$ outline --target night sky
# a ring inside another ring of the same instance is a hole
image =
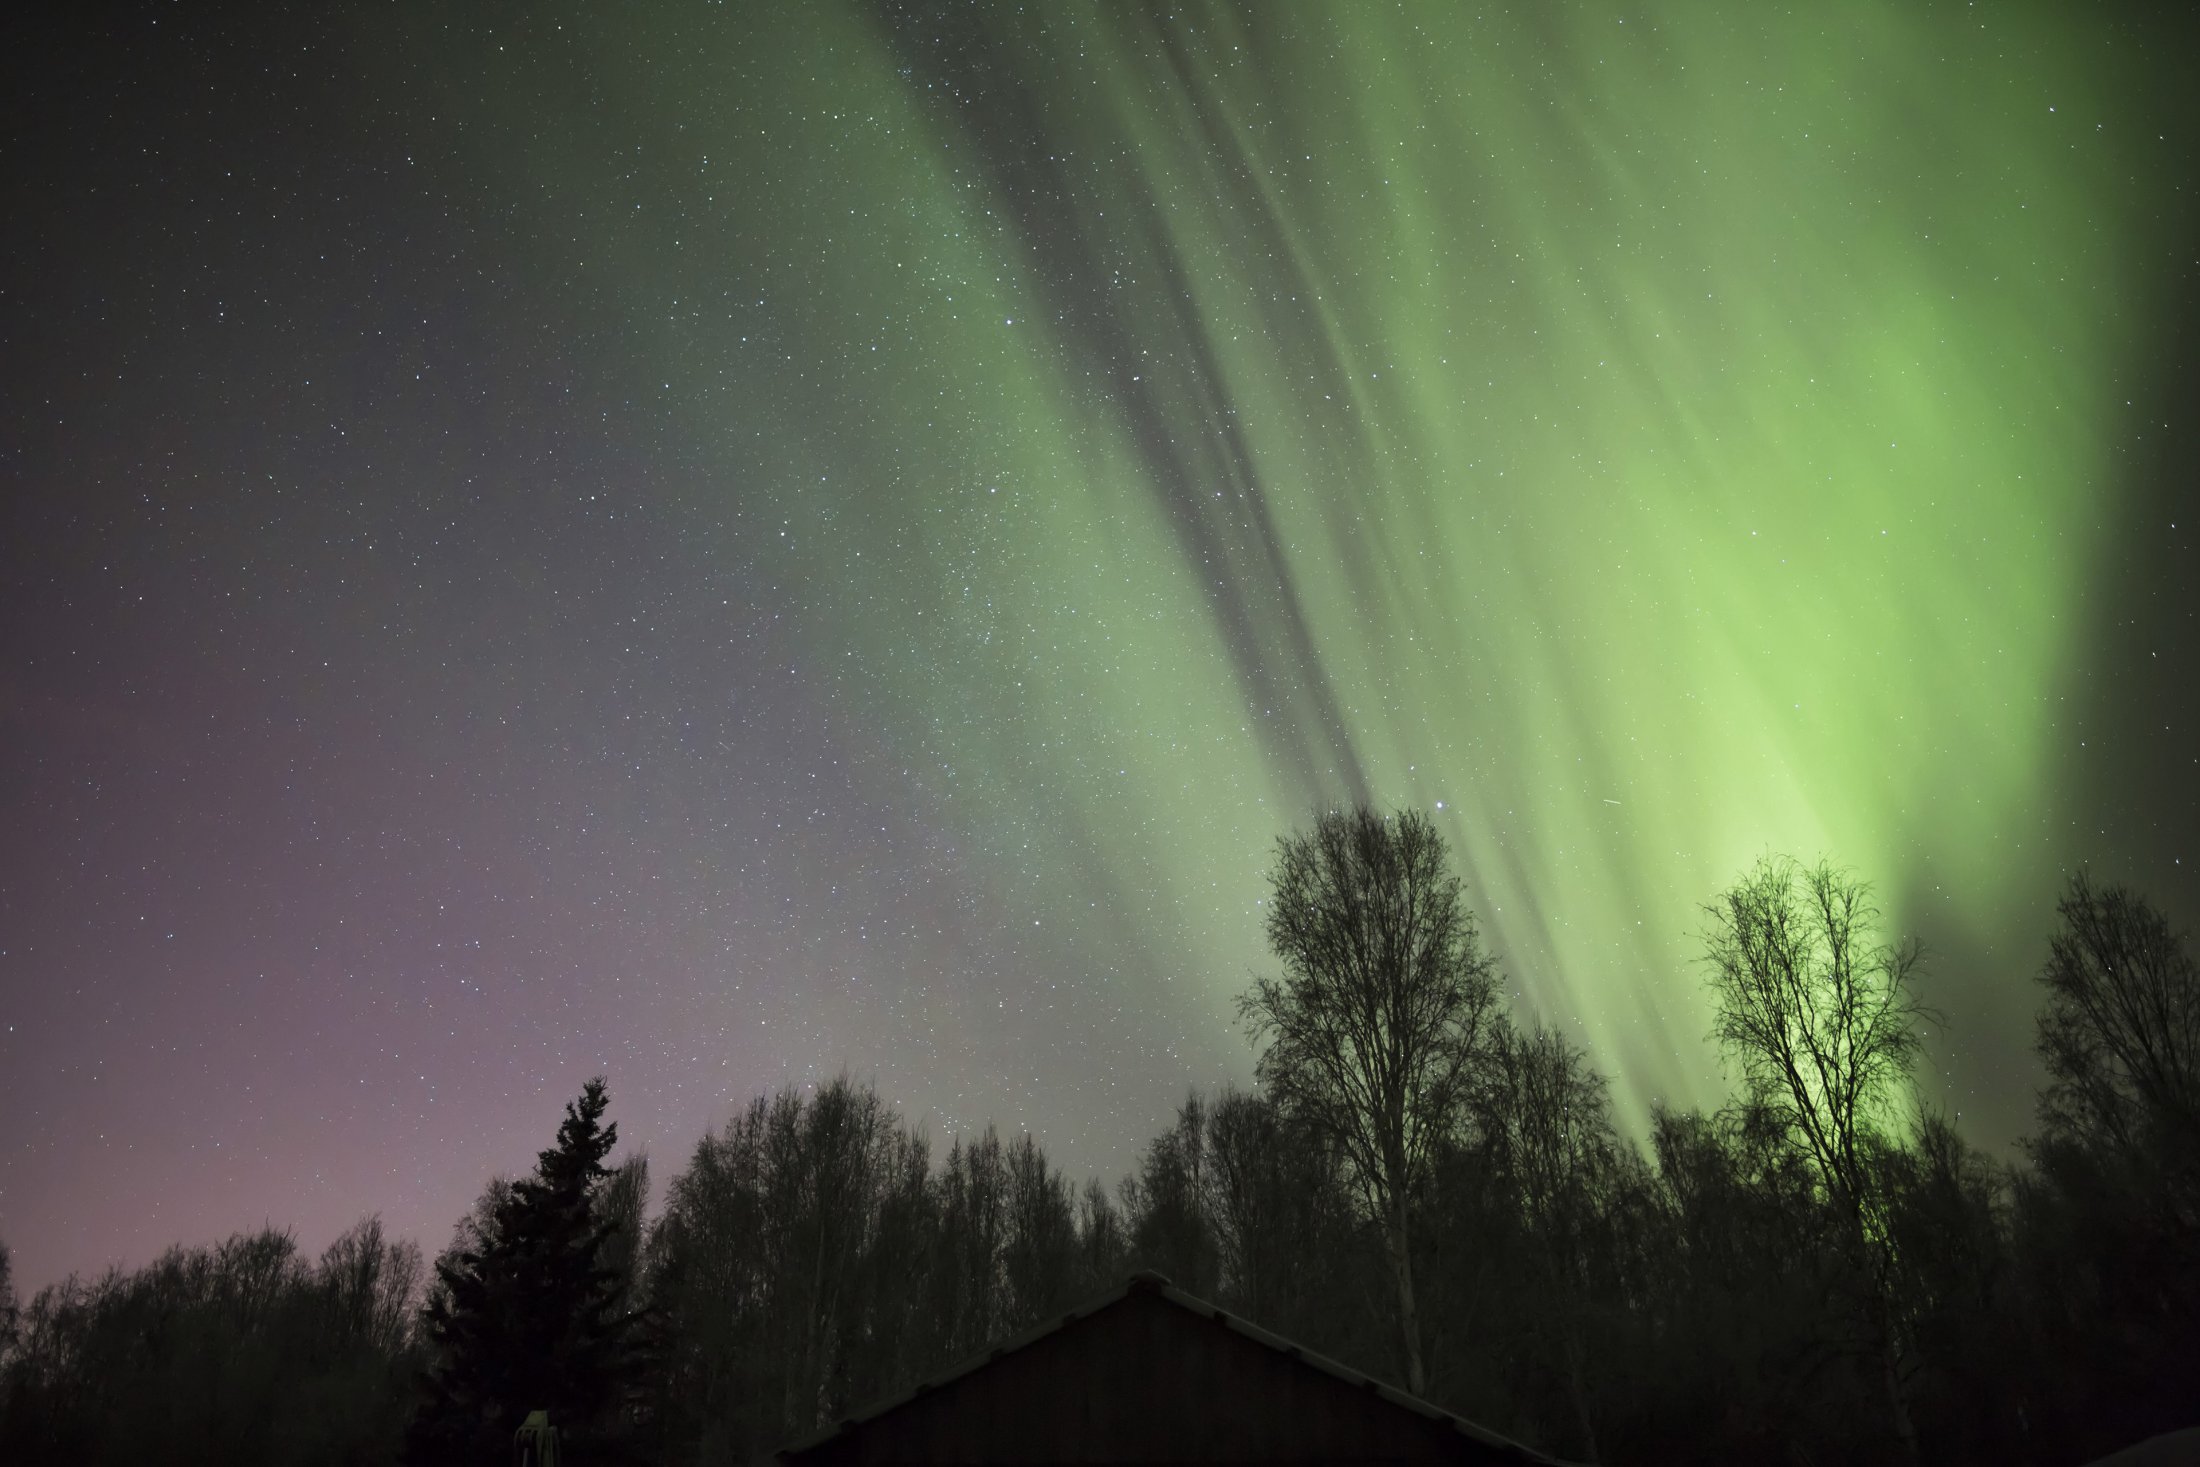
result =
[[[1911,3],[1142,8],[664,4],[59,7],[7,27],[0,168],[0,1228],[25,1286],[274,1221],[314,1248],[369,1211],[435,1250],[489,1175],[525,1169],[586,1077],[607,1073],[622,1134],[669,1174],[705,1129],[760,1090],[854,1073],[932,1131],[1029,1128],[1073,1175],[1119,1176],[1187,1089],[1251,1076],[1231,1001],[1265,963],[1258,906],[1275,837],[1342,799],[1430,809],[1450,839],[1519,1013],[1562,1024],[1611,1076],[1622,1116],[1722,1098],[1696,942],[1700,904],[1764,851],[1835,856],[1935,949],[1927,1096],[2002,1154],[2029,1121],[2034,983],[2058,885],[2080,863],[2200,919],[2195,108],[2178,8]]]

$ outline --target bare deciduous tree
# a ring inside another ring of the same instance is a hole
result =
[[[1528,1030],[1503,1032],[1495,1044],[1480,1125],[1483,1138],[1512,1187],[1547,1292],[1536,1325],[1551,1336],[1579,1436],[1578,1454],[1585,1462],[1598,1462],[1599,1450],[1586,1360],[1590,1238],[1597,1226],[1602,1194],[1619,1170],[1623,1147],[1611,1121],[1607,1082],[1589,1063],[1588,1056],[1555,1030],[1539,1025]]]
[[[1353,1226],[1351,1204],[1340,1188],[1333,1146],[1291,1125],[1270,1098],[1227,1089],[1207,1107],[1207,1188],[1223,1296],[1233,1299],[1241,1312],[1285,1331],[1310,1323],[1322,1290],[1318,1270],[1306,1267],[1306,1260],[1336,1256]]]
[[[419,1247],[409,1240],[389,1240],[378,1215],[363,1220],[334,1240],[323,1252],[316,1273],[335,1327],[343,1338],[361,1341],[387,1356],[396,1357],[410,1346],[415,1312],[419,1306],[424,1267]]]
[[[1385,1236],[1395,1286],[1408,1385],[1416,1394],[1427,1389],[1408,1235],[1409,1198],[1460,1115],[1498,1016],[1493,963],[1484,953],[1439,832],[1425,814],[1409,810],[1387,818],[1365,807],[1322,814],[1311,832],[1281,838],[1267,921],[1268,941],[1285,968],[1281,979],[1259,979],[1239,1004],[1254,1041],[1266,1043],[1255,1072],[1283,1112],[1332,1138],[1349,1163],[1362,1202]]]
[[[1219,1284],[1217,1241],[1207,1173],[1209,1106],[1196,1091],[1187,1097],[1171,1128],[1156,1137],[1140,1155],[1137,1171],[1123,1180],[1121,1194],[1131,1249],[1141,1265],[1163,1272],[1179,1286],[1200,1297],[1212,1297]]]
[[[1008,1298],[1008,1328],[1024,1329],[1072,1304],[1078,1241],[1075,1193],[1062,1173],[1052,1168],[1034,1138],[1025,1133],[1007,1149],[1007,1207],[1009,1226],[1003,1249],[1003,1272]]]
[[[18,1328],[19,1310],[12,1284],[10,1255],[4,1242],[0,1242],[0,1361],[6,1360],[13,1346]]]
[[[1716,1035],[1741,1072],[1751,1099],[1809,1162],[1843,1224],[1864,1291],[1864,1307],[1879,1354],[1892,1424],[1908,1459],[1917,1460],[1917,1441],[1900,1381],[1898,1344],[1889,1294],[1891,1260],[1871,1156],[1892,1108],[1908,1098],[1909,1075],[1922,1048],[1923,1025],[1937,1017],[1914,993],[1924,954],[1914,939],[1890,946],[1879,939],[1880,914],[1867,884],[1824,861],[1807,868],[1791,858],[1767,857],[1704,909],[1712,922],[1704,938],[1717,1010]]]
[[[2049,995],[2038,1022],[2038,1046],[2051,1077],[2039,1103],[2049,1137],[2074,1139],[2099,1154],[2151,1158],[2162,1165],[2165,1200],[2193,1208],[2200,1132],[2200,976],[2180,934],[2144,899],[2119,886],[2096,887],[2083,871],[2072,878],[2058,908],[2063,926],[2051,939],[2049,959],[2040,978]]]

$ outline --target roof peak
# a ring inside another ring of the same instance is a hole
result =
[[[986,1353],[919,1382],[910,1390],[780,1449],[774,1456],[781,1467],[793,1467],[832,1439],[876,1421],[998,1365],[1004,1359],[1136,1298],[1155,1300],[1288,1359],[1298,1366],[1372,1393],[1396,1407],[1430,1420],[1447,1424],[1453,1431],[1501,1454],[1500,1459],[1522,1463],[1557,1463],[1552,1459],[1436,1405],[1330,1359],[1287,1338],[1275,1334],[1179,1288],[1158,1270],[1142,1269],[1132,1273],[1115,1289],[994,1345]]]

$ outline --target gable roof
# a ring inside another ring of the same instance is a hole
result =
[[[1362,1461],[1554,1464],[1556,1460],[1289,1341],[1177,1289],[1158,1273],[1139,1273],[1115,1291],[997,1346],[984,1356],[779,1451],[775,1459],[786,1467],[925,1462]]]

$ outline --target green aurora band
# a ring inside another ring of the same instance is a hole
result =
[[[1248,1068],[1229,1003],[1256,964],[1264,863],[1275,836],[1337,798],[1438,807],[1521,1005],[1570,1026],[1614,1076],[1623,1111],[1720,1093],[1695,955],[1698,906],[1762,851],[1827,852],[1876,882],[1895,919],[1961,935],[2036,929],[2062,853],[2050,847],[2056,704],[2086,629],[2074,612],[2120,509],[2111,459],[2149,346],[2165,170],[2121,90],[2137,61],[2110,28],[2044,10],[1850,3],[1783,10],[1743,5],[1139,9],[1053,5],[946,19],[803,4],[649,22],[638,35],[594,10],[539,19],[450,64],[447,93],[538,239],[530,268],[619,342],[688,445],[676,497],[697,533],[784,588],[878,798],[917,810],[1008,925],[1039,923],[1031,972],[1080,988],[1050,1010],[1071,1027],[1135,1013],[1197,1079]],[[1017,1027],[941,997],[964,1075],[1004,1072]]]

